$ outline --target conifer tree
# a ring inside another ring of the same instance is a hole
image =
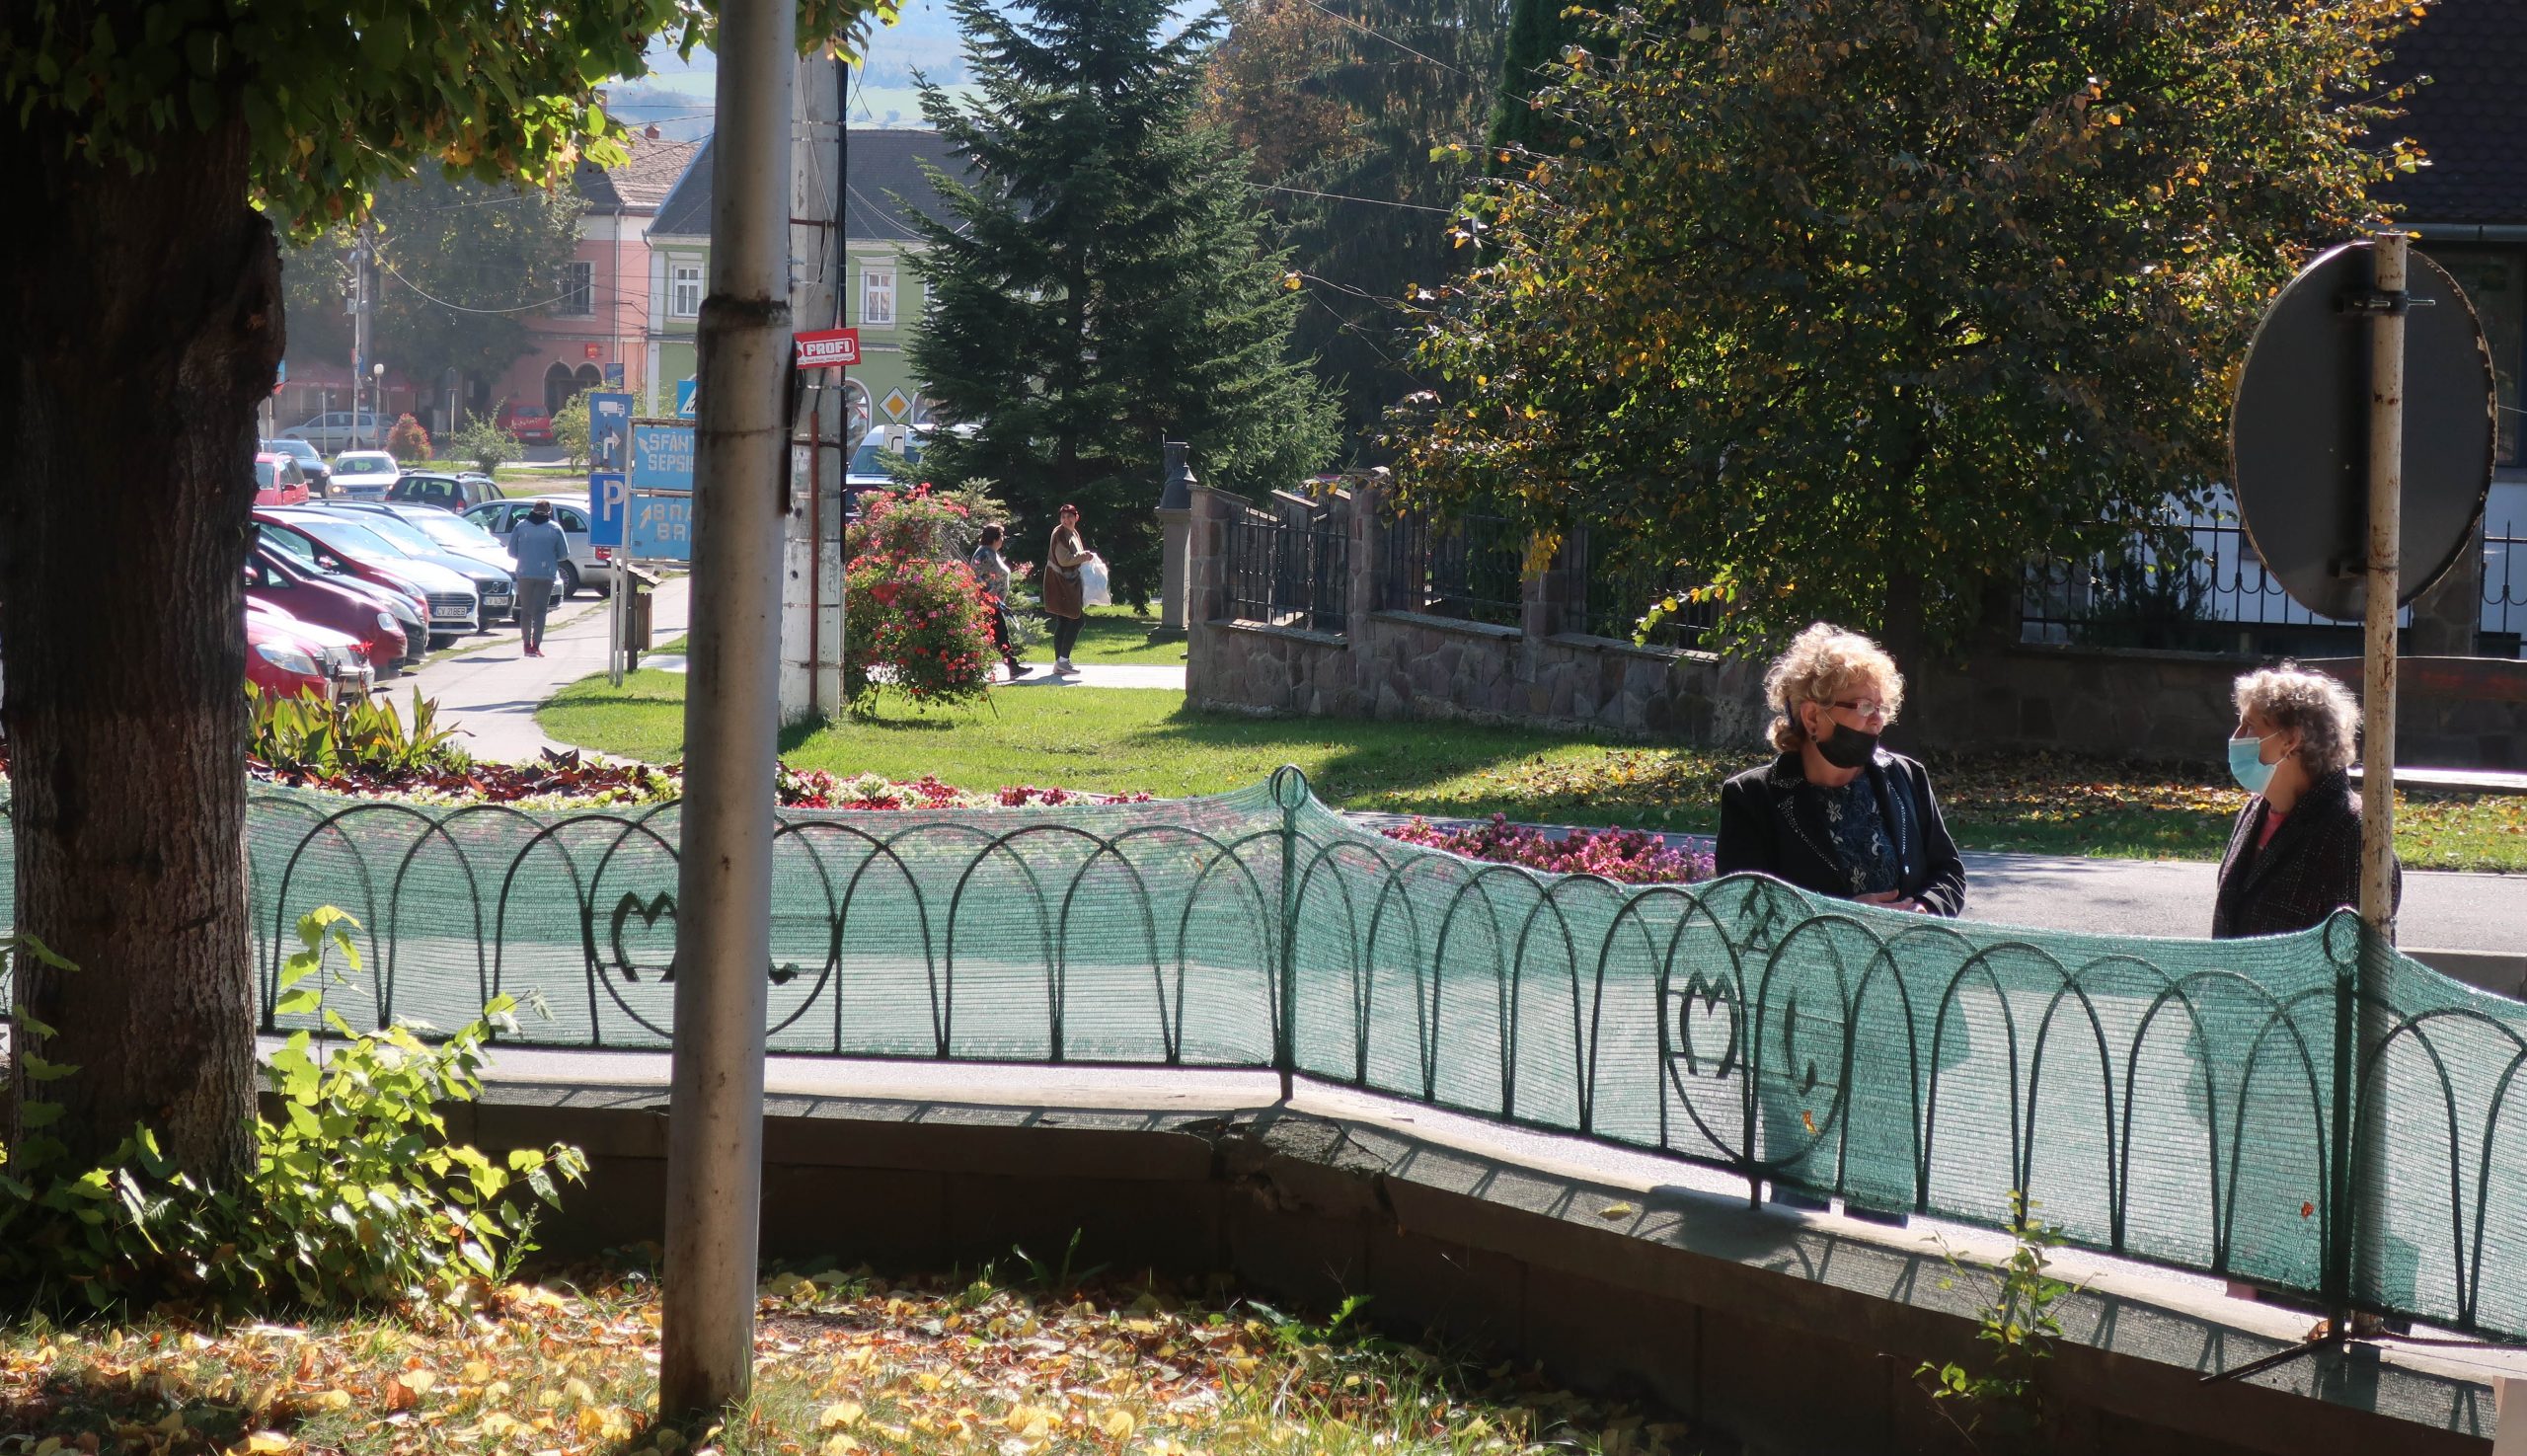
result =
[[[1195,121],[1212,24],[1198,23],[1169,38],[1166,0],[1035,0],[1015,8],[958,0],[975,97],[962,105],[925,84],[924,113],[973,166],[966,180],[932,173],[954,221],[921,223],[931,309],[911,355],[944,420],[973,426],[933,446],[932,474],[990,477],[1034,528],[1048,526],[1059,502],[1080,503],[1090,544],[1113,566],[1117,594],[1143,600],[1157,585],[1156,504],[1163,440],[1187,439],[1204,481],[1250,495],[1293,485],[1332,455],[1333,406],[1288,345],[1300,296],[1283,287],[1283,259],[1266,244],[1266,216],[1243,177],[1245,161],[1217,128]]]

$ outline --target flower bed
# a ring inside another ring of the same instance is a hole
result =
[[[1711,879],[1715,869],[1711,854],[1670,849],[1658,835],[1621,828],[1575,829],[1558,840],[1532,827],[1509,824],[1504,815],[1495,813],[1489,822],[1459,830],[1440,829],[1417,817],[1404,825],[1384,830],[1388,837],[1418,846],[1443,850],[1478,860],[1518,865],[1549,873],[1593,875],[1624,883],[1688,882]]]

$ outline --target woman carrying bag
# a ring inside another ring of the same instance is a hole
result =
[[[1102,568],[1102,561],[1085,546],[1078,527],[1080,513],[1076,504],[1064,503],[1058,511],[1058,523],[1049,540],[1041,591],[1043,608],[1054,621],[1055,673],[1066,675],[1076,673],[1069,657],[1081,630],[1085,606],[1085,586],[1082,568],[1092,563]]]

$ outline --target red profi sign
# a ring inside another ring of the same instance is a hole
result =
[[[856,327],[799,333],[795,335],[797,367],[804,369],[847,367],[861,363],[859,341]]]

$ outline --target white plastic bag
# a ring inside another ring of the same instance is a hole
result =
[[[1101,558],[1082,561],[1078,568],[1081,575],[1083,606],[1111,605],[1110,583],[1108,570]]]

